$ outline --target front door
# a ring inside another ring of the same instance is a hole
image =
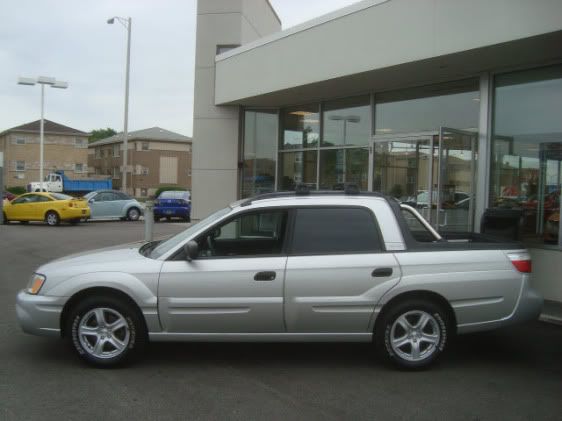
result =
[[[198,237],[199,257],[189,262],[181,255],[163,264],[158,287],[158,304],[161,321],[166,331],[176,333],[280,333],[285,331],[283,319],[283,289],[286,263],[285,242],[288,214],[286,210],[275,209],[256,211],[240,214],[212,228]]]
[[[472,231],[474,227],[475,182],[477,158],[477,133],[442,127],[439,131],[388,136],[375,136],[371,145],[371,177],[370,186],[372,191],[378,191],[393,197],[403,203],[413,206],[440,232],[461,232]]]

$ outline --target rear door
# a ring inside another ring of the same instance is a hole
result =
[[[285,320],[288,332],[311,333],[364,333],[370,330],[369,324],[377,303],[385,292],[400,280],[400,268],[393,254],[385,252],[384,245],[374,215],[370,209],[365,207],[309,207],[296,209],[292,242],[289,253],[285,278]]]

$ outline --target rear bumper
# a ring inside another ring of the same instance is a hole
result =
[[[66,297],[52,297],[37,295],[31,295],[22,290],[17,294],[16,301],[16,312],[18,321],[23,331],[30,334],[44,336],[53,336],[60,337],[60,318],[64,305],[66,301]]]
[[[506,317],[499,320],[495,320],[476,323],[465,324],[456,326],[458,334],[484,331],[496,329],[501,327],[513,325],[528,321],[537,320],[541,313],[544,301],[543,297],[529,285],[529,279],[526,275],[523,280],[519,296],[514,309],[511,314]]]
[[[154,216],[157,217],[175,216],[178,217],[190,217],[190,208],[182,207],[154,207]]]
[[[68,208],[63,211],[60,212],[60,216],[61,220],[67,220],[78,219],[89,218],[90,216],[90,209],[88,208]]]

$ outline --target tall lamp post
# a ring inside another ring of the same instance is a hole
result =
[[[122,191],[127,193],[127,170],[128,140],[128,113],[129,91],[130,58],[131,34],[132,19],[130,17],[126,18],[116,16],[107,20],[107,24],[114,24],[116,19],[127,31],[127,42],[126,65],[125,101],[124,110],[124,128],[123,132],[124,138],[123,171]]]
[[[46,84],[53,88],[62,89],[68,89],[68,82],[58,81],[52,77],[47,77],[41,76],[37,78],[20,77],[18,80],[18,84],[23,85],[33,86],[36,84],[41,84],[41,108],[40,131],[40,176],[39,174],[40,182],[40,190],[44,192],[44,94],[44,89]]]

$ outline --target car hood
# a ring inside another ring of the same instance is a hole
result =
[[[106,264],[117,263],[134,259],[146,259],[137,251],[145,242],[137,242],[135,243],[127,244],[92,250],[68,255],[50,262],[42,267],[47,268],[54,266],[63,265],[66,267],[73,266],[79,266],[91,264]]]

